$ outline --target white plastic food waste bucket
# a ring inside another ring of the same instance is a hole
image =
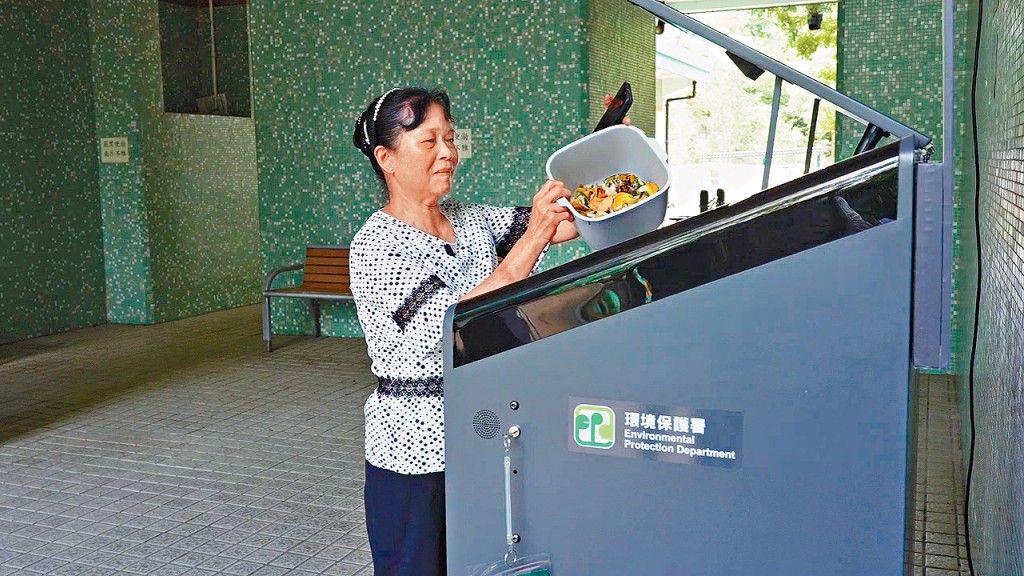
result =
[[[582,185],[599,183],[609,176],[620,173],[634,173],[644,181],[656,183],[660,189],[655,195],[599,218],[591,218],[581,215],[566,201],[562,204],[572,211],[577,229],[582,239],[594,250],[599,250],[655,230],[663,223],[667,209],[668,191],[671,184],[671,173],[664,153],[655,141],[646,137],[642,131],[632,126],[618,125],[593,133],[566,146],[551,155],[546,166],[548,177],[563,182],[571,191]]]

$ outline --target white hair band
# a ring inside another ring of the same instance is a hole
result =
[[[377,102],[372,119],[374,126],[377,120],[381,107],[388,96],[392,93],[401,89],[399,88],[393,88],[383,94]],[[364,133],[365,139],[368,145],[370,144],[370,140],[368,132],[367,123],[364,123]]]

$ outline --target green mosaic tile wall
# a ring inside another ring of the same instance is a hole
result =
[[[128,136],[132,154],[128,164],[100,164],[99,178],[102,201],[106,260],[108,321],[118,323],[152,323],[257,302],[260,282],[254,128],[251,119],[169,114],[163,112],[161,72],[159,3],[134,0],[95,0],[90,7],[93,32],[92,62],[96,88],[96,136]]]
[[[155,321],[166,321],[259,301],[260,266],[254,128],[250,118],[240,118],[165,114],[153,123],[153,130],[147,139],[146,178],[151,241]]]
[[[237,116],[251,116],[251,105],[247,5],[227,5],[214,7],[218,91],[226,94],[230,114]]]
[[[159,11],[161,62],[165,111],[192,113],[197,112],[196,97],[212,94],[212,78],[209,72],[209,34],[208,11],[201,11],[193,6],[187,6],[171,2],[159,1]],[[204,23],[200,23],[200,16],[204,16]]]
[[[981,225],[983,272],[975,382],[976,450],[970,519],[975,571],[978,576],[1024,576],[1024,436],[1024,183],[1024,158],[1020,155],[1024,122],[1024,100],[1020,97],[1024,78],[1024,4],[1004,1],[984,3],[984,23],[980,56],[977,103],[980,175],[975,173],[969,147],[963,157],[959,238],[958,303],[961,313],[957,368],[963,399],[967,399],[967,378],[973,327],[977,266],[973,218],[977,209]],[[976,29],[977,2],[960,13],[965,58],[973,64],[974,33]],[[965,141],[970,143],[969,100],[964,100]],[[974,206],[974,178],[981,178],[980,205]],[[963,73],[965,90],[969,90],[971,79],[966,66]]]
[[[347,244],[366,217],[382,205],[381,193],[364,158],[350,143],[355,118],[370,100],[394,85],[440,86],[450,91],[457,126],[473,130],[473,157],[464,160],[454,194],[462,200],[525,205],[544,179],[544,164],[551,153],[592,129],[592,91],[621,83],[621,70],[611,66],[600,82],[591,82],[587,61],[601,61],[588,54],[612,36],[600,21],[588,28],[591,11],[586,2],[478,2],[470,0],[367,3],[348,0],[324,6],[293,0],[255,0],[250,6],[251,46],[260,194],[260,227],[264,270],[301,260],[306,244]],[[303,303],[275,301],[275,332],[309,333],[309,317]],[[324,332],[333,335],[358,335],[360,331],[351,303],[324,306]],[[634,75],[641,95],[653,93],[653,21],[645,16],[650,38],[629,39],[632,44],[650,45],[650,80]],[[587,249],[578,241],[551,250],[548,266],[580,256]],[[633,116],[638,125],[653,132],[653,100],[648,117],[639,106]]]
[[[91,58],[95,95],[96,137],[127,137],[131,156],[126,164],[100,164],[98,170],[102,212],[108,321],[113,323],[142,324],[153,322],[153,295],[149,240],[150,234],[145,194],[142,157],[143,130],[142,124],[147,115],[160,113],[159,35],[147,31],[158,25],[156,5],[130,0],[90,0],[89,17],[92,42]],[[147,105],[156,105],[158,110],[149,110]]]
[[[653,16],[621,0],[588,0],[588,19],[586,25],[587,40],[584,49],[588,79],[588,126],[595,126],[604,112],[603,95],[616,93],[624,80],[630,82],[635,102],[630,112],[630,121],[649,135],[654,136],[656,107],[656,85],[654,77],[655,40]]]
[[[977,5],[976,1],[958,0],[956,16],[956,123],[956,133],[954,203],[954,221],[952,323],[952,365],[957,378],[959,400],[961,408],[962,446],[967,447],[970,442],[966,379],[970,356],[971,339],[975,318],[974,310],[977,281],[976,235],[974,231],[974,192],[975,172],[973,164],[975,150],[971,130],[972,126],[970,106],[974,48],[976,35]],[[965,465],[967,453],[965,449]]]
[[[6,48],[0,63],[0,207],[0,344],[104,322],[104,293],[103,248],[96,173],[97,155],[94,125],[87,1],[70,0],[60,3],[0,3],[0,44]]]
[[[837,85],[838,89],[933,138],[935,143],[935,160],[941,160],[942,120],[942,2],[938,0],[840,0],[838,12],[839,23],[838,40]],[[837,125],[837,158],[847,158],[852,155],[864,129],[864,125],[840,115]]]

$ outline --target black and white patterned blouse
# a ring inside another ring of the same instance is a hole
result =
[[[350,248],[350,285],[378,385],[365,404],[366,434],[366,459],[375,466],[404,474],[420,474],[444,471],[443,387],[441,346],[444,315],[448,307],[480,284],[496,269],[498,257],[504,257],[527,229],[531,209],[527,208],[468,205],[445,199],[439,206],[452,224],[457,239],[454,245],[413,227],[381,211],[374,212],[356,235]]]

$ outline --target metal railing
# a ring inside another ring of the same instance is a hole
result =
[[[816,97],[812,114],[809,146],[812,146],[817,120],[817,114],[821,100],[831,103],[842,113],[866,125],[865,133],[857,147],[857,154],[873,149],[883,137],[891,135],[897,139],[912,138],[915,148],[923,148],[931,142],[931,138],[893,118],[827,85],[740,42],[657,0],[626,0],[676,28],[696,35],[724,49],[732,61],[750,78],[755,78],[765,71],[774,74],[775,80],[767,146],[764,156],[764,169],[762,179],[762,189],[767,189],[771,170],[783,85],[788,83],[808,91]],[[805,159],[805,174],[809,169],[810,150]]]

